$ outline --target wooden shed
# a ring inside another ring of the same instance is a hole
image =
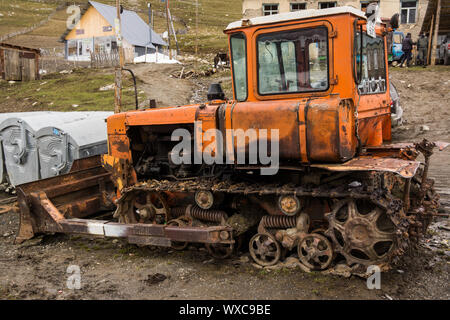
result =
[[[10,80],[17,81],[27,81],[39,79],[39,66],[40,50],[38,49],[23,47],[4,43],[0,43],[0,66],[1,78],[8,81]]]

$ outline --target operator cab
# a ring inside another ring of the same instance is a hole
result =
[[[368,20],[365,13],[352,7],[345,6],[327,9],[309,10],[245,19],[230,24],[225,31],[229,36],[230,53],[232,64],[234,94],[237,101],[248,101],[321,96],[337,92],[342,96],[354,96],[354,91],[359,91],[360,95],[368,94],[387,93],[387,68],[385,53],[385,42],[382,32],[382,27],[376,24],[376,34],[368,35],[366,26]],[[341,83],[346,85],[343,89],[335,90]]]

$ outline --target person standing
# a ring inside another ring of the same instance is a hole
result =
[[[417,42],[418,56],[418,60],[421,65],[425,68],[427,64],[427,55],[428,39],[422,31],[419,36],[419,38]]]
[[[411,52],[412,54],[413,42],[411,38],[411,33],[408,33],[402,42],[402,48],[403,54],[400,61],[400,66],[403,66],[404,68],[404,63],[406,60],[406,67],[409,67],[409,64],[412,57]]]

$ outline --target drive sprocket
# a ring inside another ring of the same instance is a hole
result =
[[[329,224],[326,235],[331,238],[335,247],[335,251],[345,257],[348,265],[353,266],[356,264],[367,266],[372,265],[388,265],[395,262],[396,258],[403,253],[407,243],[408,235],[406,231],[408,230],[408,220],[404,215],[401,205],[394,201],[381,201],[379,202],[368,199],[356,199],[348,198],[335,203],[330,213],[326,214]]]

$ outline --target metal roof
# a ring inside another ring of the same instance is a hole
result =
[[[347,13],[350,13],[362,18],[366,19],[365,13],[362,11],[350,6],[343,6],[339,7],[336,7],[324,9],[309,9],[286,13],[270,15],[266,16],[262,16],[249,19],[243,19],[235,22],[230,23],[225,30],[229,30],[243,27],[242,22],[245,20],[249,20],[249,23],[245,25],[251,26],[267,24],[281,22],[304,19],[332,15]]]
[[[129,43],[136,46],[155,48],[152,44],[167,46],[166,42],[162,40],[160,36],[151,29],[139,16],[136,12],[128,10],[123,10],[121,17],[121,25],[122,37]],[[117,11],[115,7],[92,1],[88,1],[114,28],[115,24],[115,19],[117,16]],[[150,41],[150,29],[151,31],[151,44]]]
[[[35,53],[40,54],[40,49],[34,48],[25,47],[21,46],[14,45],[2,42],[0,43],[0,47],[5,48],[17,50],[22,51],[34,52]]]

